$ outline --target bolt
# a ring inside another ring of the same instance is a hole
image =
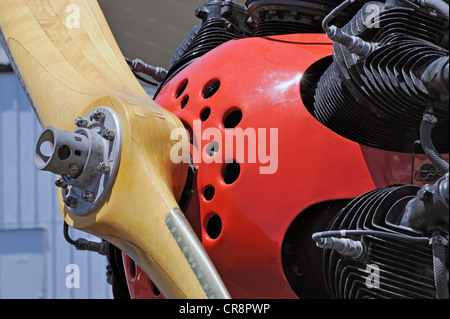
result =
[[[195,11],[195,13],[194,13],[196,17],[203,20],[207,18],[208,10],[207,12],[206,8],[202,7],[198,7]]]
[[[226,26],[226,30],[230,32],[233,32],[234,30],[234,26],[230,23],[229,22]]]
[[[69,169],[70,173],[72,176],[77,174],[79,171],[79,167],[75,164],[71,164],[73,165],[70,165]]]
[[[105,128],[102,132],[102,137],[107,140],[109,141],[113,141],[115,137],[115,132],[107,129]]]
[[[98,122],[104,122],[105,118],[106,118],[106,114],[102,111],[97,110],[97,111],[93,112],[95,113],[89,118],[92,120],[94,120]]]
[[[77,117],[79,118],[76,118],[74,122],[77,127],[87,127],[88,123],[89,122],[85,119],[81,117]]]
[[[427,184],[420,189],[417,194],[418,199],[424,202],[430,202],[433,196],[433,192],[431,190],[432,187],[428,184]]]
[[[55,185],[59,188],[61,188],[66,189],[67,187],[67,185],[62,178],[59,178],[55,181]]]
[[[77,199],[70,196],[68,197],[64,200],[64,203],[70,208],[75,208],[77,205]]]
[[[110,172],[110,166],[109,164],[105,162],[102,162],[98,165],[97,169],[102,172],[106,174]]]
[[[89,202],[93,202],[94,200],[94,193],[89,191],[87,191],[83,193],[82,196],[81,196],[84,201]]]

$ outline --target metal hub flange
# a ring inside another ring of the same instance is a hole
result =
[[[100,107],[93,110],[85,116],[75,119],[76,128],[74,132],[62,131],[53,127],[47,127],[41,134],[36,145],[35,158],[35,164],[38,169],[52,172],[60,176],[54,184],[62,189],[62,196],[67,208],[73,213],[81,215],[88,214],[95,210],[103,203],[111,189],[118,171],[120,161],[122,145],[122,133],[120,119],[116,112],[106,107]],[[46,143],[52,150],[45,152],[44,147]]]

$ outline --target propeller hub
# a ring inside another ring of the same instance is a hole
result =
[[[63,131],[53,127],[47,127],[41,134],[37,143],[34,158],[35,166],[40,170],[49,171],[60,176],[56,185],[62,189],[63,200],[70,211],[77,214],[87,214],[98,208],[104,201],[114,182],[119,165],[122,146],[121,122],[118,116],[112,109],[101,107],[93,110],[85,116],[75,119],[76,130],[73,132]]]

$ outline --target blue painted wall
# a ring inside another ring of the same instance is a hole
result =
[[[57,197],[58,190],[54,185],[55,177],[50,173],[38,171],[34,168],[33,157],[35,144],[42,129],[16,76],[12,73],[0,73],[0,298],[23,298],[78,299],[93,298],[97,299],[112,298],[111,286],[106,282],[107,258],[94,253],[77,251],[64,240],[63,233],[63,221],[58,204]],[[74,264],[79,267],[80,288],[70,288],[66,287],[66,280],[71,273],[66,273],[66,266]],[[99,239],[82,232],[71,230],[70,234],[72,238],[84,237],[90,240],[99,241]]]

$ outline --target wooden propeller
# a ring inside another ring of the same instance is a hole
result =
[[[182,136],[178,141],[171,140],[170,135],[174,129],[184,129],[178,118],[158,105],[150,98],[137,81],[127,65],[97,2],[92,0],[0,0],[0,24],[3,41],[6,45],[17,73],[23,82],[42,127],[52,126],[67,131],[75,130],[74,119],[102,106],[114,110],[120,118],[122,129],[122,152],[119,169],[112,189],[104,203],[92,213],[85,215],[73,214],[60,197],[60,205],[63,217],[70,226],[105,239],[118,247],[132,258],[151,278],[166,298],[229,298],[228,293],[215,269],[183,215],[178,209],[177,200],[181,196],[188,168],[186,163],[173,163],[170,158],[170,150],[177,143],[188,142],[187,137]]]

